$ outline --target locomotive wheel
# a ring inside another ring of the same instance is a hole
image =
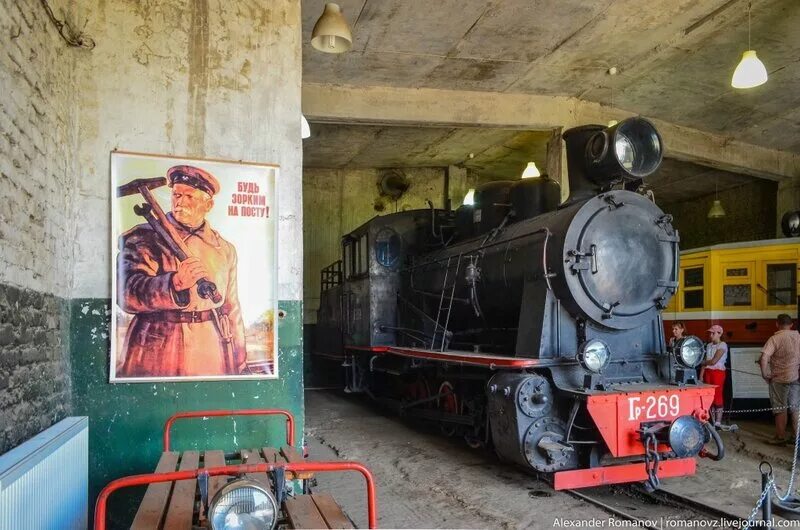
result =
[[[405,385],[404,392],[404,397],[408,403],[421,400],[431,397],[431,395],[428,383],[424,378],[420,377],[414,381]],[[418,406],[422,408],[430,408],[430,403],[419,404]]]
[[[449,381],[445,381],[440,385],[438,393],[440,396],[437,400],[437,407],[444,412],[450,414],[459,414],[458,400],[452,384]],[[448,436],[454,436],[456,432],[456,426],[444,422],[439,425],[443,433]],[[447,394],[443,396],[442,394]]]

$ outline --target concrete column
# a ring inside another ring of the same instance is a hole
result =
[[[569,195],[569,187],[567,173],[566,151],[562,137],[562,127],[552,128],[550,140],[548,140],[547,149],[546,172],[550,178],[559,183],[561,187],[561,202]]]
[[[470,176],[466,168],[455,166],[448,166],[449,176],[449,187],[448,192],[453,210],[461,205],[466,194],[470,188],[474,188],[476,184],[475,179]]]
[[[782,232],[781,225],[781,220],[784,214],[790,211],[800,210],[800,180],[795,179],[779,181],[776,200],[776,237],[785,237]]]

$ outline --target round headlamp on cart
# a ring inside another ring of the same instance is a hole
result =
[[[611,356],[609,348],[607,344],[601,340],[597,339],[592,339],[582,344],[576,357],[578,361],[585,370],[595,373],[600,373],[607,365]]]
[[[696,368],[703,358],[705,353],[703,343],[700,339],[695,336],[688,336],[677,340],[673,348],[673,353],[678,363],[687,368]]]
[[[276,500],[272,493],[262,485],[254,481],[246,479],[238,479],[230,482],[221,488],[211,501],[208,514],[212,530],[270,530],[275,527],[278,517],[279,511]]]

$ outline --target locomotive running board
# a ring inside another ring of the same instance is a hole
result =
[[[554,474],[553,486],[555,490],[575,489],[613,484],[646,481],[648,477],[644,463],[628,464],[558,472]],[[677,477],[696,474],[696,461],[693,457],[683,459],[676,459],[666,460],[659,463],[657,473],[659,478]]]

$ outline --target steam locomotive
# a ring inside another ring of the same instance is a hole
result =
[[[488,183],[475,190],[474,201],[451,212],[445,209],[413,210],[376,217],[342,238],[342,259],[321,270],[322,288],[316,338],[318,358],[338,359],[346,371],[346,391],[363,393],[401,414],[437,422],[446,434],[463,436],[471,446],[491,445],[500,458],[550,476],[555,490],[640,481],[655,489],[662,478],[694,474],[697,455],[721,459],[725,449],[708,415],[714,388],[698,382],[695,369],[705,354],[702,341],[689,336],[667,350],[660,314],[678,287],[679,236],[666,215],[643,190],[643,179],[660,167],[664,143],[654,126],[644,118],[630,118],[610,127],[587,125],[565,131],[570,196],[560,205],[560,185],[546,177]],[[713,440],[717,450],[704,449]]]

